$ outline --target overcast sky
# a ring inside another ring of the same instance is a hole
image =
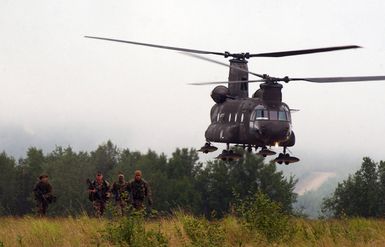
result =
[[[182,1],[178,0],[146,1],[118,0],[110,1],[88,0],[0,0],[0,149],[20,156],[28,146],[38,146],[50,151],[55,145],[70,145],[78,149],[92,149],[109,138],[120,146],[143,151],[149,149],[169,153],[177,147],[200,147],[204,142],[204,132],[209,123],[209,112],[213,102],[210,97],[212,86],[188,86],[192,82],[227,80],[228,69],[183,55],[176,52],[83,38],[84,35],[98,36],[216,51],[249,52],[265,52],[339,45],[362,45],[363,49],[281,58],[255,58],[249,61],[250,71],[278,76],[334,76],[385,75],[385,0],[288,1],[254,0],[245,1],[213,0]],[[313,163],[323,166],[338,156],[358,162],[364,154],[377,159],[385,159],[384,145],[385,129],[385,82],[373,82],[318,85],[304,82],[293,82],[284,86],[283,99],[291,108],[300,109],[293,117],[293,126],[298,141],[291,151],[302,159],[302,165]],[[256,84],[251,86],[250,94],[259,88]],[[210,57],[226,62],[223,57]]]

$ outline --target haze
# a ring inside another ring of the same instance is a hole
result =
[[[49,152],[57,145],[70,145],[79,150],[90,150],[109,138],[121,147],[144,151],[150,149],[169,154],[177,147],[200,147],[204,142],[204,132],[209,122],[209,112],[213,102],[209,96],[213,86],[190,86],[186,83],[225,80],[229,74],[227,68],[197,60],[175,52],[82,38],[86,35],[97,36],[216,51],[251,52],[265,52],[342,45],[362,45],[363,49],[281,58],[256,58],[249,61],[249,70],[276,76],[309,77],[330,76],[385,75],[384,63],[385,59],[385,2],[380,0],[366,1],[218,1],[185,1],[175,0],[153,1],[105,1],[91,0],[79,1],[69,0],[55,1],[41,0],[33,1],[1,0],[0,5],[0,76],[1,80],[0,115],[0,148],[20,158],[29,146],[38,146]],[[321,85],[303,82],[293,82],[284,86],[283,99],[292,108],[301,110],[293,115],[297,144],[291,151],[302,159],[301,163],[283,169],[288,172],[308,169],[329,171],[342,169],[340,161],[358,164],[364,155],[377,159],[384,159],[385,115],[385,82],[326,84]],[[250,93],[257,89],[259,85],[253,84]],[[225,58],[210,56],[225,63]],[[212,158],[215,154],[204,157]]]

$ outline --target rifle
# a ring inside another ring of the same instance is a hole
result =
[[[114,193],[115,201],[120,201],[121,200],[120,191],[115,191]]]
[[[88,186],[89,191],[90,190],[92,190],[96,189],[94,185],[93,184],[90,179],[87,178],[86,182]],[[95,192],[89,192],[89,200],[91,201],[95,201]]]
[[[91,190],[97,190],[94,192],[89,192],[89,199],[90,201],[101,200],[106,200],[106,197],[108,200],[108,194],[103,194],[105,193],[107,193],[99,189],[95,186],[95,182],[91,182],[90,178],[89,180],[88,178],[86,181],[89,187],[88,189]],[[103,179],[103,187],[105,183],[106,183]]]
[[[56,196],[52,195],[48,195],[48,197],[45,197],[43,193],[40,189],[36,189],[38,190],[35,190],[36,195],[37,193],[37,198],[44,202],[44,203],[49,204],[56,202]]]

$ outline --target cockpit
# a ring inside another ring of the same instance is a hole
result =
[[[263,105],[258,105],[255,109],[255,119],[256,121],[263,120],[271,120],[286,121],[290,121],[290,111],[287,106],[283,105],[282,105],[277,109],[278,108],[270,109],[267,108]]]

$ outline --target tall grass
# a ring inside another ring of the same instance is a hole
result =
[[[151,243],[156,243],[154,239],[161,240],[169,246],[219,246],[223,247],[230,246],[359,246],[385,246],[385,221],[383,220],[357,218],[336,220],[310,220],[290,217],[289,222],[294,229],[290,238],[280,242],[273,242],[268,239],[265,234],[257,229],[251,229],[241,222],[239,218],[229,216],[221,220],[210,222],[203,218],[195,217],[187,214],[179,213],[173,217],[156,219],[140,223],[144,228],[137,228],[136,234],[148,234]],[[118,243],[106,238],[106,230],[112,221],[107,219],[97,219],[84,216],[77,218],[36,218],[30,217],[16,218],[8,217],[0,218],[0,246],[89,246],[130,246],[125,242]],[[134,239],[142,239],[136,235]]]
[[[0,219],[0,241],[5,247],[12,246],[96,246],[112,246],[101,239],[101,232],[105,227],[107,221],[85,217],[73,218],[40,218],[26,217],[20,218],[4,217]]]

